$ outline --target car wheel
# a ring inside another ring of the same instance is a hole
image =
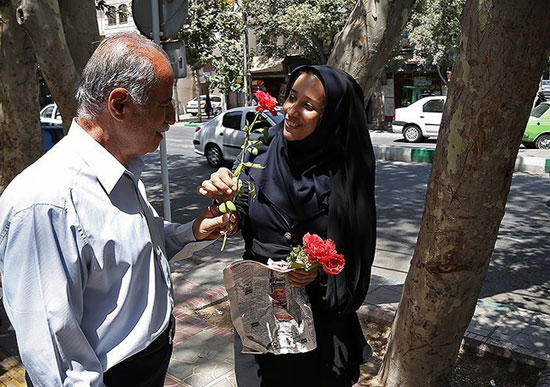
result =
[[[420,142],[423,137],[420,128],[414,125],[407,125],[403,130],[403,136],[406,141],[411,143],[416,142]]]
[[[219,167],[223,165],[224,161],[222,153],[218,146],[214,145],[208,145],[205,152],[207,160],[210,166],[215,167]]]
[[[191,112],[192,116],[197,116],[197,113],[192,113]]]
[[[539,136],[536,141],[536,147],[539,149],[550,149],[550,135],[546,134],[542,134],[544,135]]]

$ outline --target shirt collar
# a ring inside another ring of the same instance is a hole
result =
[[[144,164],[141,157],[136,157],[128,162],[127,168],[119,162],[107,149],[100,144],[92,137],[73,119],[68,135],[71,140],[77,142],[80,155],[85,162],[93,171],[104,189],[110,194],[122,175],[126,173],[137,184],[142,172]]]

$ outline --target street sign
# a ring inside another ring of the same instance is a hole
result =
[[[177,34],[185,22],[188,11],[188,0],[158,0],[159,10],[159,14],[160,34],[162,39],[167,39]],[[132,0],[132,12],[135,24],[140,32],[153,40],[153,26],[152,17],[151,0]]]
[[[186,67],[186,62],[185,45],[183,41],[179,40],[178,41],[162,42],[162,47],[169,57],[172,67],[174,75],[174,78],[185,78],[187,75]]]

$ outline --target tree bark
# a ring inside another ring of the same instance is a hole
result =
[[[201,95],[200,86],[200,74],[199,70],[194,70],[195,85],[197,97],[197,103],[198,105],[197,109],[197,114],[199,122],[202,122],[202,113],[200,95]]]
[[[11,0],[16,13],[16,19],[32,41],[37,59],[43,76],[54,99],[57,103],[63,119],[63,125],[66,131],[76,113],[77,107],[75,95],[79,80],[79,76],[76,70],[67,42],[61,18],[58,0],[45,1],[41,0]]]
[[[38,110],[38,96],[37,65],[31,42],[19,25],[15,22],[15,14],[8,1],[0,1],[0,14],[9,21],[5,23],[0,22],[0,195],[11,180],[27,166],[36,160],[42,154],[43,149]]]
[[[63,27],[67,43],[77,74],[80,75],[84,67],[100,41],[96,10],[94,1],[87,0],[83,1],[65,0],[58,0]]]
[[[469,0],[463,13],[461,42],[451,81],[429,183],[421,229],[400,304],[392,328],[392,332],[378,380],[385,386],[447,386],[463,335],[470,322],[487,270],[504,212],[517,153],[542,71],[549,54],[550,30],[550,3],[546,0]]]
[[[335,38],[335,43],[327,64],[341,69],[347,72],[355,78],[364,91],[365,104],[372,95],[375,83],[383,70],[407,20],[416,0],[358,0],[343,29]]]

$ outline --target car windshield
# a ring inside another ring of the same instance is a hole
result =
[[[532,117],[539,118],[550,108],[550,104],[542,103],[533,109],[530,114]]]
[[[277,112],[277,115],[275,116],[271,116],[271,117],[276,123],[277,124],[281,123],[283,120],[284,116],[281,112]]]
[[[54,108],[53,104],[52,106],[48,106],[48,107],[44,109],[41,115],[41,117],[46,118],[50,118],[52,114]]]

